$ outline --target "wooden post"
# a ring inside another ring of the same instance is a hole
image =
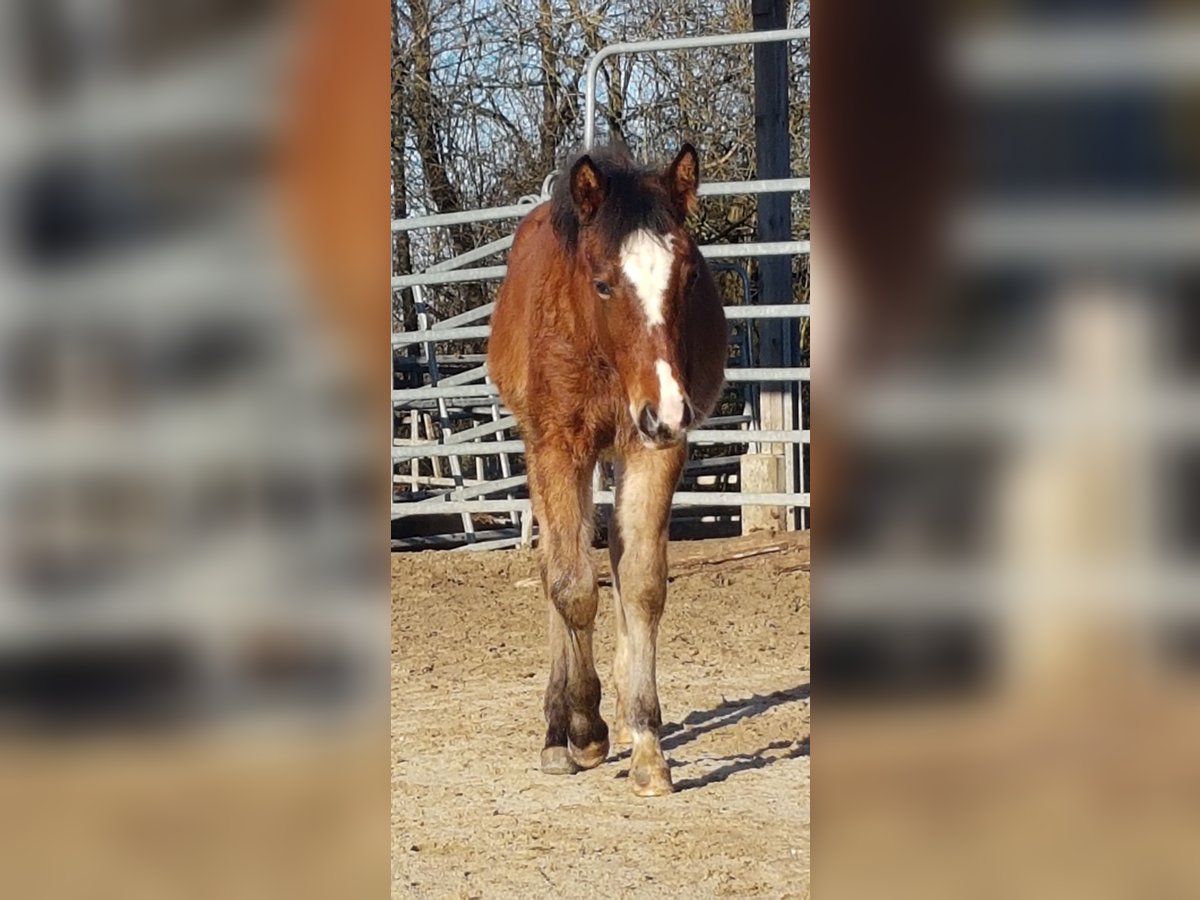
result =
[[[787,43],[774,42],[754,45],[755,121],[757,179],[790,178],[790,154]],[[761,444],[758,454],[744,456],[741,490],[745,492],[776,492],[793,489],[797,481],[794,445]],[[789,367],[796,364],[795,325],[790,319],[758,320],[759,340],[758,365],[765,367]],[[758,194],[757,240],[764,242],[792,240],[791,198],[787,193]],[[760,425],[765,430],[786,430],[795,426],[796,384],[764,383],[760,391]],[[758,259],[759,289],[756,301],[762,304],[791,303],[792,285],[790,256],[772,256]],[[742,507],[743,532],[791,527],[783,507]],[[786,27],[786,5],[784,0],[752,0],[753,30],[759,31]]]

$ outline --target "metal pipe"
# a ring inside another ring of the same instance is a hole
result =
[[[423,272],[391,277],[391,286],[393,291],[407,287],[421,285],[445,284],[476,281],[502,279],[506,272],[507,266],[496,266],[475,268],[444,272]]]
[[[432,227],[466,224],[510,218],[521,218],[541,203],[522,203],[482,210],[474,210],[435,214],[423,216],[415,216],[392,220],[391,227],[392,232]]]
[[[472,322],[490,315],[494,312],[496,302],[492,301],[481,306],[436,322],[430,325],[432,330],[454,327],[463,322]]]
[[[524,443],[518,439],[509,441],[481,442],[462,441],[450,443],[431,443],[395,446],[392,450],[392,461],[396,462],[417,458],[435,457],[491,455],[501,453],[524,453]],[[809,430],[789,431],[698,429],[689,433],[689,443],[734,444],[765,443],[789,443],[804,444],[810,442],[811,436]]]
[[[472,383],[472,382],[485,379],[487,376],[487,367],[485,363],[475,367],[455,374],[451,376],[444,376],[439,379],[438,386],[452,386]]]
[[[785,255],[809,255],[811,250],[811,242],[806,240],[761,242],[719,245],[704,245],[700,247],[703,257],[720,259]]]
[[[459,328],[441,329],[432,328],[426,331],[394,332],[392,336],[392,346],[399,346],[430,341],[449,341],[487,338],[490,333],[490,326],[485,325]]]
[[[457,269],[470,262],[474,262],[509,248],[515,239],[515,233],[487,243],[475,249],[428,267],[425,272],[446,271]]]
[[[761,368],[731,368],[726,370],[725,379],[729,382],[760,381],[778,382],[810,380],[811,372],[809,367],[765,367]]]
[[[524,442],[517,440],[488,442],[447,444],[435,443],[392,447],[392,461],[396,462],[415,458],[438,457],[452,457],[493,455],[499,453],[524,453]]]
[[[456,328],[440,328],[435,324],[425,331],[395,332],[392,336],[392,346],[400,346],[427,341],[441,341],[479,339],[489,337],[491,327],[487,325]],[[726,318],[731,320],[789,318],[803,318],[811,315],[811,304],[782,304],[778,305],[757,306],[753,305],[725,307]]]
[[[811,304],[780,304],[778,305],[753,305],[724,307],[726,318],[731,320],[738,319],[783,318],[802,318],[811,316]]]
[[[584,148],[589,149],[594,145],[596,101],[596,79],[600,64],[610,56],[667,50],[684,50],[740,44],[754,44],[781,41],[806,40],[809,36],[809,29],[780,29],[747,33],[676,38],[612,44],[595,53],[587,65],[585,88],[585,121]]]
[[[698,429],[689,433],[689,442],[694,443],[738,444],[745,443],[807,443],[811,440],[809,430],[787,431]]]
[[[432,501],[437,500],[442,497],[459,500],[464,500],[496,493],[502,493],[527,484],[527,478],[524,474],[475,484],[461,488],[455,487],[440,493],[438,497],[428,498]]]
[[[451,398],[487,398],[498,396],[498,389],[493,385],[484,384],[444,387],[427,387],[392,390],[392,404],[402,403],[412,400],[425,400]]]
[[[435,399],[498,396],[498,391],[494,385],[484,384],[469,384],[467,385],[443,386],[393,390],[392,395],[393,403],[402,403],[408,400],[425,399]],[[811,376],[810,367],[776,367],[772,368],[732,368],[726,370],[726,380],[731,382],[754,381],[794,381],[809,380]]]
[[[392,232],[461,224],[471,224],[508,218],[522,218],[544,201],[522,203],[482,210],[476,210],[408,217],[391,221]],[[782,192],[810,192],[810,177],[794,177],[783,179],[759,179],[755,180],[703,183],[698,190],[700,197]]]
[[[806,240],[794,241],[766,242],[720,245],[704,245],[699,248],[705,258],[725,259],[750,257],[808,255],[811,249],[811,242]],[[492,266],[444,272],[425,272],[391,277],[392,291],[413,286],[502,279],[506,273],[507,266]]]
[[[444,436],[445,443],[450,444],[467,443],[481,437],[490,436],[498,432],[516,427],[515,417],[508,416]]]
[[[508,218],[522,218],[544,201],[523,203],[481,210],[472,210],[422,216],[412,216],[391,221],[392,232],[498,220]],[[783,179],[765,179],[703,183],[697,191],[700,197],[782,192],[810,192],[810,177],[794,177]],[[511,241],[511,236],[500,240]],[[505,248],[497,247],[494,251]]]
[[[787,178],[763,179],[740,181],[702,183],[697,191],[700,196],[723,196],[749,194],[786,192],[797,193],[810,191],[810,177],[789,177]]]
[[[681,506],[720,506],[731,507],[763,505],[774,506],[808,507],[811,502],[808,494],[715,492],[677,492],[673,498],[673,504]],[[437,500],[425,500],[408,503],[392,503],[392,516],[399,516],[445,513],[450,514],[473,513],[506,513],[514,510],[524,512],[531,511],[531,502],[526,499],[510,500],[447,501]],[[596,505],[613,505],[613,491],[600,491],[595,493],[593,498]]]

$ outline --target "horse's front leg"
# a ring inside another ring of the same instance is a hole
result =
[[[593,651],[593,631],[598,602],[596,574],[589,555],[593,531],[590,477],[593,463],[552,449],[539,448],[527,456],[532,497],[540,527],[540,568],[548,605],[551,669],[544,702],[547,731],[540,762],[544,772],[566,775],[604,762],[609,748],[607,725],[600,715],[601,685],[595,669]]]
[[[625,683],[617,687],[620,707],[624,710],[633,743],[630,778],[634,793],[640,796],[655,796],[672,792],[674,788],[659,741],[661,714],[656,685],[656,641],[666,595],[668,530],[671,499],[686,457],[685,445],[663,449],[630,448],[619,467],[615,516],[619,545],[616,579],[619,586],[619,605],[625,619],[624,647],[617,650],[625,671]]]
[[[615,631],[615,648],[611,683],[614,687],[616,700],[613,726],[615,730],[611,736],[612,745],[622,747],[627,746],[633,741],[626,712],[626,695],[628,691],[628,639],[626,617],[621,597],[620,574],[620,563],[624,552],[615,508],[609,516],[608,538],[610,565],[613,580],[612,591]],[[619,481],[621,471],[619,463],[616,472]]]

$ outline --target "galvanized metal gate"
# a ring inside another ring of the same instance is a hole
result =
[[[392,541],[395,547],[460,546],[464,549],[496,549],[529,542],[533,537],[533,522],[515,420],[501,405],[482,353],[445,354],[443,344],[487,338],[494,301],[438,321],[424,294],[430,286],[469,283],[493,284],[504,278],[504,265],[475,265],[509,249],[514,238],[511,234],[418,272],[393,274],[392,291],[411,289],[416,309],[416,330],[393,332],[393,374],[392,521],[419,516],[454,516],[427,524],[421,533]],[[809,442],[801,396],[802,384],[811,378],[808,367],[755,367],[750,327],[757,320],[797,321],[810,315],[810,305],[792,302],[791,295],[769,304],[750,303],[750,275],[736,260],[775,256],[808,256],[808,240],[701,246],[715,271],[733,271],[742,287],[741,303],[725,307],[736,347],[736,363],[727,368],[728,390],[739,391],[742,413],[712,418],[688,437],[691,447],[729,447],[733,452],[719,455],[693,453],[674,499],[675,519],[759,505],[801,511],[809,506],[801,448]],[[587,70],[585,146],[594,141],[596,75],[603,60],[611,56],[731,45],[808,40],[808,29],[781,30],[617,44],[604,48],[591,59]],[[549,197],[550,177],[539,194],[504,207],[393,220],[393,233],[501,220],[518,220]],[[784,463],[780,490],[765,492],[734,491],[741,452],[780,447]],[[700,197],[778,193],[808,193],[807,176],[701,184]],[[779,387],[799,414],[793,428],[762,429],[756,387],[769,382]],[[614,495],[599,465],[593,481],[597,506],[611,505]],[[790,528],[802,524],[799,514],[784,517]],[[417,355],[396,354],[416,346]]]

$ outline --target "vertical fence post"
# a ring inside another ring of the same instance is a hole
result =
[[[790,154],[787,45],[784,41],[754,44],[756,178],[763,179],[790,177]],[[781,444],[762,444],[758,453],[744,457],[741,489],[746,492],[791,492],[796,481],[793,448]],[[767,319],[758,321],[759,341],[758,365],[765,367],[788,367],[795,366],[794,323],[781,319]],[[762,242],[787,241],[793,238],[789,193],[765,193],[757,198],[757,239]],[[794,424],[795,385],[787,382],[763,383],[760,392],[760,426],[765,430],[789,430]],[[791,303],[791,259],[785,256],[769,256],[758,259],[759,285],[758,304]],[[784,507],[742,507],[742,532],[766,529],[783,530],[790,527]],[[752,0],[753,30],[766,31],[785,27],[786,0]]]

